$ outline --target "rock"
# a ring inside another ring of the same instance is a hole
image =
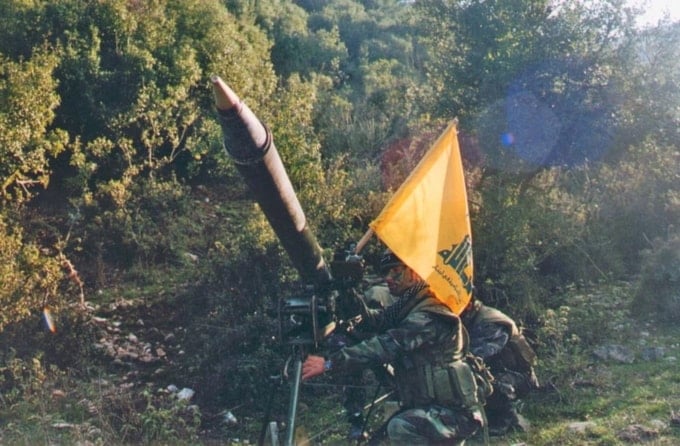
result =
[[[628,349],[622,346],[618,345],[611,345],[610,348],[609,357],[613,360],[620,362],[629,364],[634,362],[634,354]]]
[[[668,424],[665,422],[661,420],[657,419],[651,419],[649,423],[652,428],[658,430],[658,431],[662,431],[668,428]]]
[[[593,352],[593,355],[597,358],[601,360],[611,360],[623,363],[629,364],[634,362],[634,355],[631,350],[625,347],[620,345],[613,344],[611,345],[597,347]]]
[[[641,354],[641,358],[646,361],[655,361],[659,360],[665,356],[665,347],[647,347],[642,350]]]
[[[624,441],[631,443],[639,443],[650,440],[659,436],[659,431],[655,429],[651,428],[638,424],[633,424],[625,428],[618,433],[618,438]]]
[[[594,357],[600,360],[605,361],[608,359],[608,350],[606,346],[601,346],[596,348],[595,348],[592,353]]]
[[[108,319],[102,317],[92,316],[91,318],[92,322],[93,322],[98,325],[103,325],[107,323],[108,321]]]
[[[199,259],[199,257],[193,253],[185,252],[184,255],[188,260],[194,263],[197,263]]]
[[[670,425],[676,427],[680,427],[680,412],[671,411],[670,418]]]
[[[184,388],[177,393],[177,398],[182,401],[187,401],[191,399],[194,395],[195,391],[189,388]]]
[[[234,415],[231,411],[226,411],[223,415],[223,422],[226,424],[230,426],[236,425],[238,422],[237,418]]]
[[[531,424],[527,418],[526,418],[522,415],[518,413],[516,414],[517,420],[517,425],[523,433],[524,432],[529,432],[530,428],[531,428]]]
[[[591,421],[585,421],[583,422],[575,422],[571,423],[567,426],[567,430],[574,433],[581,434],[586,434],[589,430],[594,428],[598,425]]]

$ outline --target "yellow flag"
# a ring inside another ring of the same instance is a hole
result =
[[[436,296],[457,314],[461,313],[470,300],[472,291],[473,269],[470,222],[464,176],[457,136],[456,120],[454,120],[424,156],[379,215],[369,226],[392,251],[427,282]]]

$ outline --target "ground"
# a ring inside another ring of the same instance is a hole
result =
[[[150,299],[117,297],[105,303],[78,310],[80,316],[57,324],[56,334],[42,330],[36,338],[45,351],[30,361],[31,350],[24,340],[41,325],[37,320],[32,328],[2,333],[4,350],[0,382],[0,444],[179,444],[204,445],[257,444],[266,416],[245,399],[219,405],[218,394],[208,399],[201,387],[192,382],[192,364],[197,360],[196,333],[185,316],[186,307],[164,300],[162,306]],[[504,437],[491,438],[491,445],[680,445],[680,375],[676,372],[680,355],[680,328],[620,315],[607,329],[607,336],[579,336],[540,350],[538,373],[544,388],[524,400],[520,411],[532,424],[528,432],[514,432]],[[298,444],[349,444],[344,438],[348,428],[341,411],[339,388],[322,381],[315,386],[305,384],[300,390],[296,420]],[[269,418],[285,425],[291,396],[287,381],[271,390],[274,402]],[[373,408],[373,429],[389,409],[389,399]],[[480,438],[475,438],[467,444],[483,444]],[[90,345],[71,349],[76,342]]]

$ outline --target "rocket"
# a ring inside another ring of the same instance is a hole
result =
[[[218,119],[222,129],[224,146],[228,155],[232,158],[237,168],[303,280],[318,287],[327,286],[331,280],[331,274],[322,255],[322,250],[309,227],[303,211],[274,143],[271,132],[256,116],[252,111],[219,76],[211,76]]]

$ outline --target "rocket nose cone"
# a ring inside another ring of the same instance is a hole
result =
[[[220,110],[226,111],[236,106],[240,103],[240,99],[232,89],[218,76],[215,75],[211,77],[211,81],[213,84],[213,91],[215,99],[215,105]]]

